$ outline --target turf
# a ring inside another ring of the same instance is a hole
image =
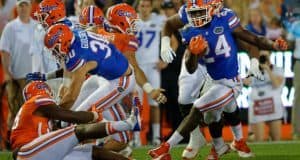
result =
[[[255,155],[255,157],[246,159],[249,160],[300,160],[300,141],[286,141],[282,142],[273,142],[255,143],[249,144],[251,148]],[[146,154],[149,149],[151,149],[151,147],[144,147],[140,148],[134,149],[133,156],[136,160],[150,160],[150,157]],[[171,153],[172,155],[172,159],[175,160],[180,160],[182,150],[184,149],[184,145],[180,145],[180,146],[173,148]],[[235,152],[231,152],[222,157],[221,160],[236,160],[240,159],[236,153]],[[197,158],[198,159],[205,159],[205,157],[208,153],[210,148],[210,146],[208,145],[202,149],[201,150]],[[0,160],[11,160],[11,157],[9,152],[0,152]]]
[[[293,142],[291,141],[288,141],[284,142],[274,142],[256,143],[250,144],[250,146],[255,155],[256,156],[252,158],[248,158],[248,160],[300,160],[300,141]],[[145,148],[136,149],[134,150],[133,157],[137,160],[150,160],[149,156],[146,154],[149,149],[149,147],[143,147]],[[171,152],[172,158],[172,160],[180,160],[182,151],[184,148],[184,146],[178,146],[180,147],[173,148]],[[233,160],[242,159],[238,157],[237,153],[233,152],[231,152],[221,157],[223,158],[220,159],[225,160]],[[205,159],[206,155],[209,153],[210,147],[208,144],[207,146],[202,149],[198,155],[197,159]]]

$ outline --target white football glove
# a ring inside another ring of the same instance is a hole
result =
[[[259,68],[259,63],[257,59],[256,58],[252,58],[250,63],[250,67],[249,71],[248,76],[253,76],[253,77],[258,79],[259,80],[263,81],[264,79],[264,77],[262,73]]]
[[[161,50],[160,55],[162,60],[167,63],[171,63],[176,55],[172,48],[171,49],[170,42],[170,37],[166,36],[164,36],[163,38],[162,36],[161,43]]]

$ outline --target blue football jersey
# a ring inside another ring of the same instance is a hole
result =
[[[115,79],[122,76],[126,71],[129,65],[127,60],[121,52],[115,48],[115,46],[99,35],[91,32],[87,32],[83,30],[75,30],[73,31],[75,38],[71,45],[70,51],[65,61],[65,63],[67,70],[72,72],[76,70],[82,66],[89,61],[93,61],[97,62],[97,67],[88,73],[94,75],[98,75],[103,77],[109,80]]]
[[[213,79],[218,80],[223,78],[227,78],[229,79],[234,77],[238,75],[238,62],[237,53],[238,49],[234,38],[232,32],[236,27],[240,26],[240,20],[232,10],[228,9],[223,9],[219,16],[213,16],[212,21],[208,24],[202,27],[194,27],[188,26],[181,31],[183,43],[187,44],[190,42],[191,38],[198,35],[202,35],[208,43],[208,51],[203,58],[208,72]]]

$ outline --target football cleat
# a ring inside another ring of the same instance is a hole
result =
[[[254,155],[251,151],[247,144],[246,145],[246,141],[243,139],[242,139],[238,141],[236,140],[235,140],[230,144],[230,148],[234,151],[237,151],[239,156],[243,158],[253,157]]]
[[[164,155],[164,154],[168,154],[168,153],[170,149],[170,145],[167,143],[163,143],[158,147],[149,151],[148,153],[153,159],[158,158]]]

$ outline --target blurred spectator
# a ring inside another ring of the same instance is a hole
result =
[[[182,44],[181,37],[179,31],[177,31],[172,35],[171,40],[171,46],[173,50],[174,50],[176,54],[176,58],[171,62],[173,63],[169,63],[167,67],[161,71],[161,77],[162,83],[161,87],[165,89],[166,90],[165,94],[166,94],[168,100],[165,104],[160,106],[166,111],[166,113],[168,122],[173,125],[172,126],[173,130],[175,130],[178,126],[182,120],[182,117],[180,113],[178,101],[178,78],[180,73],[181,63],[182,58],[185,50],[185,46]],[[177,12],[175,4],[171,1],[167,2],[163,2],[161,7],[166,17],[170,17],[176,14]]]
[[[161,62],[159,58],[160,46],[160,33],[165,20],[165,17],[152,12],[152,5],[153,5],[151,0],[140,0],[138,6],[138,10],[139,16],[141,20],[139,27],[140,31],[138,31],[137,36],[139,40],[140,44],[136,54],[136,58],[139,65],[144,72],[150,84],[155,88],[160,88],[160,71],[163,66],[162,60]],[[160,144],[160,109],[157,102],[148,96],[148,99],[151,110],[152,135],[152,143],[157,145]],[[141,98],[143,94],[143,90],[139,87],[139,94]]]
[[[177,12],[184,3],[184,0],[169,0],[172,1],[173,5],[174,3],[175,9]],[[163,0],[166,1],[168,0]]]
[[[291,26],[291,28],[289,28],[288,40],[292,41],[292,43],[294,43],[294,53],[293,57],[295,61],[294,68],[294,76],[293,83],[295,90],[293,105],[292,116],[292,126],[293,132],[292,130],[293,135],[293,139],[300,139],[300,20],[296,20],[298,21],[293,22]]]
[[[272,40],[276,40],[277,38],[284,37],[284,30],[279,19],[275,17],[271,19],[270,23],[267,28],[266,32],[266,36],[267,38]]]
[[[13,18],[12,14],[12,10],[16,2],[16,0],[0,0],[0,37],[2,32],[2,31],[7,22]]]
[[[56,61],[54,57],[52,56],[51,51],[46,48],[44,44],[44,38],[46,31],[41,24],[39,24],[35,26],[34,31],[33,40],[30,45],[29,52],[31,56],[32,60],[32,67],[31,71],[33,72],[37,72],[46,73],[51,72],[57,70],[59,66]],[[55,96],[56,96],[59,86],[60,82],[61,84],[61,79],[55,79],[51,80],[46,81],[50,86]]]
[[[257,8],[253,9],[250,9],[249,16],[249,21],[247,25],[246,24],[246,29],[253,33],[257,35],[264,36],[266,35],[266,26],[263,21],[261,13],[261,11]]]
[[[261,13],[263,17],[264,22],[267,24],[268,24],[272,21],[271,20],[273,17],[280,18],[280,5],[282,0],[259,0],[261,1],[260,6]]]
[[[34,14],[38,6],[38,4],[43,0],[30,0],[31,2],[31,16],[34,20]],[[13,11],[13,18],[16,18],[18,15],[17,6],[14,6]]]
[[[17,5],[18,17],[14,20],[8,23],[5,27],[2,34],[0,42],[0,51],[2,55],[2,62],[4,70],[5,81],[7,82],[7,86],[8,98],[12,118],[14,118],[19,109],[23,102],[22,90],[25,85],[25,75],[31,71],[32,67],[32,61],[30,56],[29,51],[30,44],[33,40],[34,29],[37,23],[30,17],[31,11],[31,4],[30,0],[17,0]]]
[[[282,107],[281,93],[285,83],[284,74],[283,69],[275,66],[270,63],[269,52],[262,52],[259,59],[260,67],[265,79],[264,81],[258,80],[252,77],[244,79],[244,84],[252,87],[250,95],[250,105],[248,114],[249,116],[249,123],[252,124],[252,130],[254,134],[254,139],[257,141],[264,141],[265,126],[266,123],[269,127],[269,135],[271,139],[276,141],[280,140],[281,136],[281,126],[284,108]]]

